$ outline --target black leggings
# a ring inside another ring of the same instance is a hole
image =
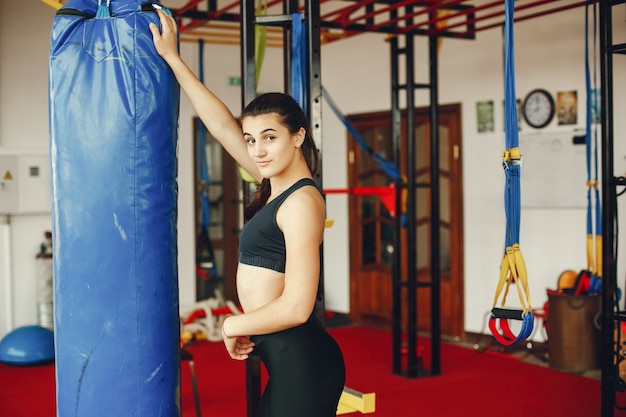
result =
[[[257,417],[336,417],[337,406],[345,383],[345,366],[341,350],[336,342],[315,318],[311,318],[307,323],[284,331],[251,338],[255,343],[255,353],[259,355],[268,372],[269,378],[261,399]]]

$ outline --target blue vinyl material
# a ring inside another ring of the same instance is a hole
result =
[[[8,333],[0,342],[0,362],[15,365],[37,365],[52,362],[54,359],[54,336],[52,331],[46,328],[35,325],[30,325],[17,328]]]
[[[142,10],[142,1],[110,0],[108,16],[96,18],[99,1],[69,0],[58,12],[52,24],[49,69],[49,104],[53,239],[57,416],[179,416],[179,317],[176,234],[177,208],[177,159],[179,87],[171,71],[155,50],[149,28],[149,22],[160,23],[154,10]]]

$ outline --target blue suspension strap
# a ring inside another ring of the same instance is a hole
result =
[[[602,215],[600,197],[600,192],[598,186],[598,160],[597,137],[597,128],[591,129],[592,123],[596,89],[596,65],[595,61],[596,55],[596,10],[592,0],[587,0],[585,14],[585,68],[586,90],[586,128],[585,132],[587,179],[587,237],[586,241],[587,255],[587,269],[590,274],[589,281],[577,287],[575,292],[580,293],[584,292],[589,295],[597,294],[601,291],[602,261]],[[593,7],[593,59],[594,63],[593,88],[591,81],[589,42],[589,6]],[[595,231],[593,221],[593,214],[594,208],[592,194],[595,194]]]
[[[306,41],[302,15],[295,12],[292,16],[292,55],[291,70],[292,74],[291,85],[291,92],[292,96],[301,106],[306,113],[304,92],[307,86],[305,68],[307,68],[305,51]],[[346,117],[344,116],[322,85],[322,95],[335,114],[342,122],[350,133],[357,141],[362,148],[373,158],[376,165],[395,181],[401,181],[401,172],[393,163],[371,149]]]
[[[388,160],[383,156],[371,149],[349,120],[343,114],[330,95],[324,87],[322,87],[322,96],[336,116],[344,125],[348,131],[357,142],[363,150],[367,152],[371,156],[374,161],[375,165],[383,171],[394,181],[397,182],[402,181],[402,176],[398,167],[392,162]]]
[[[299,13],[292,13],[292,49],[291,72],[291,95],[299,104],[307,115],[307,109],[305,93],[308,87],[306,70],[307,66],[305,50],[306,50],[306,33],[304,29],[303,19],[303,15]]]
[[[514,67],[513,16],[514,8],[514,0],[506,0],[505,5],[505,135],[507,149],[503,156],[503,165],[505,173],[505,190],[504,194],[506,221],[505,250],[501,266],[500,276],[495,295],[492,310],[489,321],[489,327],[496,340],[505,345],[510,345],[526,339],[531,335],[534,325],[534,316],[531,309],[526,266],[521,251],[519,242],[521,202],[520,179],[522,158],[519,147],[518,124],[516,102]],[[505,303],[509,288],[513,282],[517,288],[521,309],[503,308]],[[521,329],[517,336],[513,332],[508,324],[509,319],[522,321]],[[503,289],[504,293],[501,300],[501,307],[496,307]]]
[[[199,191],[201,202],[201,229],[198,238],[198,255],[196,270],[198,276],[205,280],[209,280],[217,275],[217,266],[215,262],[213,249],[209,234],[210,220],[210,198],[209,194],[210,178],[210,173],[208,165],[206,149],[207,141],[207,129],[203,122],[198,117],[197,136],[197,173],[199,181]],[[203,39],[198,39],[199,79],[204,85],[204,43]]]
[[[306,107],[305,92],[308,88],[305,68],[307,68],[306,56],[304,52],[306,49],[306,35],[304,29],[302,14],[294,13],[292,16],[292,33],[291,92],[292,96],[298,102],[306,113]],[[371,156],[378,167],[396,182],[403,182],[400,170],[393,163],[371,149],[349,121],[341,112],[328,93],[322,86],[322,95],[333,111],[346,127],[350,133],[357,141],[362,148]]]
[[[207,130],[203,122],[199,119],[197,131],[197,161],[198,177],[200,181],[200,193],[202,205],[201,222],[202,229],[208,233],[208,230],[210,222],[210,204],[208,192],[209,182],[209,172],[206,154]],[[199,79],[204,85],[204,72],[203,57],[204,43],[203,39],[198,39]]]

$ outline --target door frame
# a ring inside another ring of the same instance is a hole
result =
[[[464,282],[463,219],[463,188],[461,146],[462,142],[461,103],[438,106],[440,124],[445,124],[449,131],[449,172],[445,173],[449,180],[449,190],[440,190],[449,192],[451,233],[450,250],[450,274],[445,274],[443,270],[441,276],[442,281],[447,280],[452,292],[442,292],[441,297],[446,297],[445,306],[440,302],[441,308],[448,308],[445,312],[452,322],[447,324],[447,333],[451,336],[464,338]],[[350,237],[351,258],[350,263],[350,316],[352,320],[363,323],[387,326],[391,325],[391,309],[377,317],[362,313],[359,304],[356,265],[362,249],[361,246],[360,231],[353,229],[358,220],[354,217],[358,211],[358,197],[351,195],[349,199]],[[373,120],[381,120],[381,126],[391,126],[391,111],[383,111],[349,116],[349,120],[357,126],[360,120],[371,124]],[[348,135],[348,186],[351,190],[355,185],[354,152],[361,152],[357,142]],[[429,107],[415,108],[416,127],[426,125],[426,130],[430,129]],[[430,315],[427,320],[418,318],[418,329],[429,331]],[[406,147],[405,123],[402,123],[403,129],[401,136],[402,146]],[[424,304],[424,297],[419,294],[422,289],[418,289],[418,304]],[[418,280],[425,275],[422,270],[415,273]],[[406,173],[405,161],[401,161],[401,172]],[[389,288],[383,290],[391,295],[391,277],[389,278]],[[406,266],[403,260],[402,273],[406,278]],[[401,251],[406,252],[406,242],[403,243]],[[391,271],[379,271],[382,273],[391,275]],[[406,117],[406,111],[402,111],[402,118]]]

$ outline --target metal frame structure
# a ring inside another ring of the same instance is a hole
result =
[[[417,282],[417,252],[416,219],[414,215],[407,215],[407,245],[406,249],[407,275],[406,280],[402,276],[402,249],[399,244],[402,226],[399,217],[395,216],[394,233],[395,246],[392,273],[392,368],[394,373],[411,378],[440,374],[440,346],[441,342],[440,327],[440,237],[439,142],[439,129],[430,128],[430,182],[416,183],[414,175],[408,175],[406,184],[396,183],[397,199],[396,213],[402,213],[400,191],[406,187],[407,193],[407,213],[416,213],[416,188],[426,188],[430,190],[430,281]],[[390,41],[391,48],[392,134],[394,160],[399,164],[401,151],[401,120],[400,97],[404,94],[406,105],[406,164],[408,173],[415,173],[416,138],[415,121],[415,90],[426,89],[429,93],[430,109],[429,122],[431,127],[439,125],[437,72],[438,74],[437,45],[437,36],[429,36],[429,83],[416,83],[414,65],[415,59],[414,34],[405,34],[393,37]],[[418,288],[430,288],[431,322],[430,333],[431,353],[430,370],[426,369],[418,356],[417,295]],[[405,333],[407,342],[406,363],[403,362],[403,337]],[[400,66],[403,61],[405,66],[405,78],[404,83],[400,81]],[[404,306],[402,293],[406,288],[407,302]],[[406,14],[411,15],[411,8],[407,5]],[[403,318],[406,311],[406,324]]]
[[[485,30],[501,27],[504,19],[504,1],[500,0],[319,0],[320,10],[320,40],[322,44],[339,40],[367,32],[387,33],[391,35],[406,34],[473,39],[476,33]],[[240,22],[245,1],[189,0],[185,5],[172,11],[177,17],[186,19],[179,30],[184,37],[186,33],[196,36],[211,36],[211,23],[216,21],[236,23]],[[519,22],[586,5],[586,0],[518,0],[515,9],[515,22]],[[268,0],[269,14],[277,14],[273,11],[288,0]],[[304,11],[306,1],[301,0],[293,4],[293,10]],[[407,13],[400,13],[408,8],[412,11]],[[197,32],[192,32],[199,28],[207,29]],[[237,30],[236,24],[232,29]]]

